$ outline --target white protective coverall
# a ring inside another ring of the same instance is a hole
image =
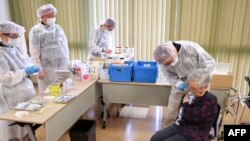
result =
[[[92,31],[91,32],[89,38],[89,52],[88,57],[87,59],[89,60],[93,58],[101,58],[105,57],[103,53],[102,54],[102,49],[108,49],[113,50],[113,45],[112,32],[107,30],[102,29],[102,28],[103,27],[99,26]]]
[[[183,92],[178,91],[177,87],[176,86],[179,81],[185,82],[188,75],[189,74],[193,71],[197,69],[203,69],[207,72],[211,74],[212,74],[213,71],[215,67],[215,61],[199,44],[189,41],[175,41],[175,43],[181,44],[181,47],[178,53],[178,60],[177,64],[173,66],[167,65],[159,65],[162,72],[166,79],[172,86],[171,93],[169,97],[169,99],[167,113],[166,119],[165,119],[167,123],[173,123],[177,116],[178,111],[178,107],[180,103]]]
[[[63,30],[58,24],[54,24],[49,26],[41,23],[39,23],[33,27],[32,28],[29,34],[29,47],[31,56],[31,60],[35,65],[39,66],[41,71],[44,71],[45,77],[42,81],[42,79],[38,79],[39,93],[43,93],[50,84],[56,79],[56,75],[54,70],[68,70],[69,58],[69,52],[67,39]]]
[[[29,59],[27,54],[21,48],[17,47],[3,47],[1,43],[0,48],[0,114],[4,114],[18,104],[18,103],[27,101],[31,99],[31,98],[35,96],[35,90],[32,82],[27,76],[24,69],[29,66]],[[31,130],[30,126],[26,126],[22,127],[18,125],[8,126],[14,122],[4,121],[0,120],[0,141],[17,140],[23,140],[25,141],[29,139],[34,140],[35,138]]]

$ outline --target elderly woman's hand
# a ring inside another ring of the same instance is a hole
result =
[[[189,101],[189,95],[187,94],[186,93],[183,99],[182,103],[185,103]]]

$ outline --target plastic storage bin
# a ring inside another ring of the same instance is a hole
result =
[[[133,72],[134,62],[132,61],[125,61],[125,65],[119,64],[110,64],[109,69],[109,77],[110,81],[119,82],[131,82],[133,79]]]
[[[73,141],[96,141],[96,124],[94,120],[78,120],[69,131],[70,140]]]
[[[158,73],[158,69],[157,64],[156,62],[144,61],[139,61],[135,63],[134,68],[134,80],[135,82],[150,83],[155,83],[157,79]]]

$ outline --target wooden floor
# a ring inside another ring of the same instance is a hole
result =
[[[149,108],[146,118],[141,118],[121,117],[117,117],[117,105],[115,104],[110,105],[110,109],[111,113],[110,117],[107,122],[107,126],[106,129],[102,129],[102,121],[100,113],[101,109],[97,104],[92,107],[91,107],[82,118],[87,119],[92,119],[96,121],[96,141],[149,141],[153,133],[158,130],[162,128],[163,123],[166,112],[167,107],[151,106],[147,107],[149,106],[138,105],[141,107]],[[38,141],[44,141],[44,131],[43,127],[40,127],[36,132],[36,134]],[[248,118],[250,115],[250,109],[246,108],[242,118],[242,122],[250,123],[250,119]],[[233,120],[232,116],[229,114],[223,118],[225,124],[233,124]],[[60,141],[70,141],[69,135],[67,131],[59,140]]]

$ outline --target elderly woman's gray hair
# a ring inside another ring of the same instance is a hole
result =
[[[188,75],[187,82],[192,81],[197,81],[199,86],[202,87],[210,86],[209,85],[211,77],[209,72],[208,74],[208,72],[204,70],[199,69],[197,70],[192,72]]]

